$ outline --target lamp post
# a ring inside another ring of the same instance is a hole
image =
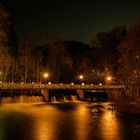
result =
[[[83,80],[84,76],[83,78],[83,75],[80,75],[79,78],[81,80]]]
[[[107,76],[106,79],[106,83],[109,84],[111,83],[112,79],[112,77],[111,76]]]
[[[80,82],[81,81],[83,81],[84,77],[83,75],[79,75]],[[82,82],[82,84],[83,84],[83,83]]]
[[[45,80],[45,84],[47,79],[48,79],[49,75],[46,71],[43,76]]]

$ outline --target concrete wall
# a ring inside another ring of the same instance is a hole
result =
[[[76,93],[78,94],[80,100],[83,101],[84,101],[84,90],[82,89],[76,89]]]
[[[46,88],[42,89],[41,88],[41,93],[47,103],[49,100],[49,90]]]

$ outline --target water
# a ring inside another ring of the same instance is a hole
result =
[[[133,124],[130,120],[119,117],[117,117],[115,113],[108,109],[108,102],[104,103],[100,103],[101,108],[100,106],[97,112],[90,108],[88,103],[79,102],[51,103],[36,102],[30,103],[26,103],[20,102],[22,103],[5,103],[1,105],[0,110],[0,140],[133,140],[134,138]]]

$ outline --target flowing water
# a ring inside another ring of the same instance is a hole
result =
[[[26,102],[23,101],[28,99],[21,95],[19,103],[11,103],[12,98],[7,99],[3,99],[0,108],[0,140],[131,140],[135,139],[135,133],[133,129],[137,125],[128,119],[123,118],[116,116],[116,113],[109,109],[109,102],[99,103],[99,104],[95,111],[93,107],[91,110],[89,103],[79,102],[72,102],[68,101],[64,102],[45,103],[41,102],[43,100],[39,97],[33,97],[33,99],[29,98],[30,101]],[[74,100],[76,100],[73,95]]]

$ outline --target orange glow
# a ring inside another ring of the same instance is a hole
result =
[[[102,83],[99,83],[100,86],[102,86]]]
[[[84,78],[83,75],[81,75],[78,77],[82,80]]]
[[[107,81],[111,81],[112,79],[111,75],[110,77],[109,75],[107,78]]]
[[[44,78],[48,78],[49,77],[48,73],[44,73]]]
[[[84,85],[84,83],[81,83],[81,85]]]
[[[51,85],[51,82],[48,82],[49,85]]]

